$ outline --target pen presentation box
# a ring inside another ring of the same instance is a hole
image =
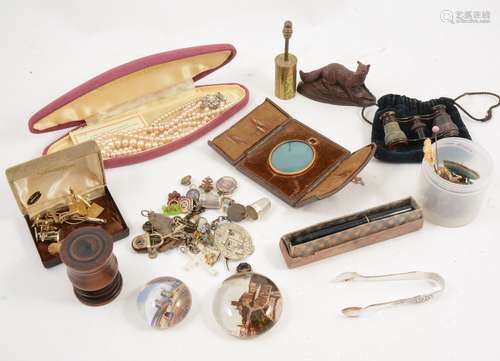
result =
[[[288,267],[293,268],[301,266],[329,257],[347,252],[408,233],[415,231],[421,228],[423,224],[423,216],[421,208],[414,199],[410,197],[366,210],[313,225],[287,234],[281,237],[279,244],[281,252]],[[305,239],[315,234],[326,234],[301,243],[293,242],[301,238]],[[330,233],[325,230],[339,228],[340,231]],[[384,218],[374,220],[370,219],[385,216]],[[398,211],[402,209],[407,209],[403,212]]]
[[[50,210],[67,210],[70,199],[70,188],[90,202],[94,202],[105,209],[98,217],[107,221],[106,223],[97,225],[111,235],[114,241],[124,238],[129,235],[129,230],[106,184],[103,164],[99,148],[95,142],[89,141],[73,147],[14,166],[6,170],[7,179],[20,210],[26,221],[32,237],[43,264],[47,268],[54,266],[62,262],[57,254],[51,254],[48,249],[49,243],[37,241],[33,225],[34,217]],[[83,226],[94,225],[87,222],[76,224],[65,224],[61,227],[60,236],[61,241],[73,230]]]

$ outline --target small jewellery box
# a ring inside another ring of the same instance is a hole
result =
[[[354,179],[370,160],[375,150],[375,145],[370,144],[353,153],[319,133],[291,117],[271,100],[267,99],[233,126],[215,138],[208,144],[239,170],[254,180],[292,206],[299,207],[310,202],[325,198],[337,192]]]
[[[61,263],[58,252],[58,247],[67,235],[72,231],[84,226],[95,225],[108,233],[114,241],[124,238],[129,235],[129,230],[107,187],[101,154],[96,143],[92,141],[88,141],[79,145],[17,165],[6,170],[6,175],[15,199],[27,223],[34,242],[44,266],[48,268]]]
[[[34,133],[41,133],[66,128],[73,127],[72,131],[52,143],[44,150],[44,154],[49,154],[89,140],[95,140],[103,152],[104,167],[115,167],[143,161],[154,158],[175,150],[195,140],[228,119],[248,102],[249,91],[242,85],[234,83],[195,86],[195,82],[228,63],[236,54],[235,48],[227,43],[175,50],[144,57],[112,69],[88,81],[60,97],[33,115],[29,121],[29,130]]]
[[[293,268],[301,266],[329,257],[340,254],[392,238],[421,229],[423,222],[423,215],[420,207],[413,198],[407,198],[380,206],[310,226],[300,230],[282,236],[279,243],[280,250],[288,267]]]

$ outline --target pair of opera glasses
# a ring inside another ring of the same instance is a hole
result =
[[[442,104],[437,105],[432,107],[432,113],[401,118],[396,118],[396,112],[392,111],[385,112],[379,117],[382,121],[385,135],[384,139],[385,145],[391,148],[408,142],[408,137],[402,130],[399,123],[411,123],[410,130],[417,135],[417,139],[421,140],[426,138],[425,130],[428,126],[427,122],[433,121],[433,124],[429,127],[436,126],[440,129],[436,136],[439,138],[459,136],[459,129],[446,111],[446,106]]]

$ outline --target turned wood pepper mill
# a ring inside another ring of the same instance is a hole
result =
[[[118,265],[116,257],[112,252],[113,248],[113,241],[111,236],[99,227],[91,226],[86,226],[71,232],[63,241],[61,247],[59,254],[62,261],[67,267],[67,274],[73,286],[76,297],[83,303],[90,306],[97,306],[107,304],[117,297],[121,290],[122,286],[122,277],[118,269]]]
[[[289,39],[291,38],[293,31],[291,21],[285,21],[283,29],[283,35],[285,39],[285,48],[284,53],[277,55],[275,59],[275,96],[283,100],[294,98],[296,91],[296,78],[297,58],[293,54],[289,53]]]

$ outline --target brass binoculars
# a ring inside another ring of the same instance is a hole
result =
[[[421,140],[433,134],[426,135],[426,130],[429,131],[434,126],[440,127],[438,133],[436,134],[438,138],[451,137],[459,136],[459,130],[446,110],[446,105],[440,104],[432,107],[432,113],[401,118],[396,117],[396,111],[386,111],[380,116],[384,129],[384,139],[385,145],[391,148],[408,142],[409,138],[405,132],[401,128],[400,124],[405,123],[410,123],[406,128],[417,136],[410,138],[412,140]]]

